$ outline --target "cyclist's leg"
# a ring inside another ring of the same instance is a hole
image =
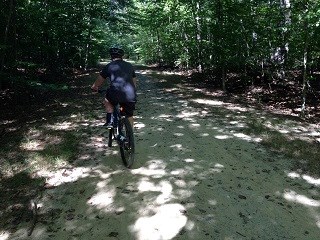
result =
[[[133,130],[134,118],[133,118],[135,107],[135,102],[127,102],[122,104],[120,104],[124,107],[125,111],[125,114],[127,117],[132,127]]]
[[[104,102],[105,109],[107,114],[106,115],[106,125],[112,125],[113,121],[113,115],[114,107],[113,100],[113,96],[112,92],[108,89],[105,97]]]
[[[106,125],[112,124],[113,122],[113,106],[106,98],[104,101],[104,104],[106,112]]]
[[[104,104],[106,112],[109,113],[113,113],[113,105],[109,100],[105,98],[104,100]]]

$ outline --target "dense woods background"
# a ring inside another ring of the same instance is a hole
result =
[[[0,86],[2,99],[14,98],[15,105],[19,103],[16,96],[31,95],[50,87],[67,87],[68,77],[80,70],[84,71],[96,66],[99,59],[108,58],[107,49],[115,44],[124,46],[128,58],[164,68],[189,70],[193,70],[195,79],[201,83],[205,82],[220,88],[225,92],[266,85],[270,96],[281,88],[281,101],[293,101],[292,109],[296,109],[302,117],[308,114],[318,115],[318,97],[320,89],[320,2],[316,0],[137,0],[5,0],[0,3],[1,19],[0,26]],[[268,103],[270,97],[264,97],[259,100]],[[299,99],[291,99],[293,93]]]

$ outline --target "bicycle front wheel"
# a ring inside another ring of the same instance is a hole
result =
[[[128,119],[127,118],[123,118],[120,122],[120,132],[123,138],[119,141],[121,157],[124,165],[128,168],[131,168],[134,162],[134,157],[135,149],[133,131],[132,127]]]

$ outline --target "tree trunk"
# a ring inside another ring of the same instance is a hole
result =
[[[15,15],[14,17],[16,6],[16,0],[10,0],[8,14],[7,20],[4,33],[3,39],[3,43],[0,43],[5,47],[1,50],[0,67],[0,74],[4,71],[4,67],[8,61],[8,56],[10,56],[15,62],[16,60],[16,49],[15,51],[16,45],[16,36],[15,31],[16,33],[15,20]],[[14,46],[13,45],[14,48],[12,52],[10,52],[10,48],[8,48],[9,42],[10,44],[9,36],[10,32],[12,32],[12,36],[14,39],[10,42],[12,42]],[[3,77],[0,77],[0,90],[2,90],[3,86]]]
[[[88,29],[88,32],[86,41],[85,54],[85,58],[84,69],[87,70],[89,63],[89,59],[91,47],[91,40],[93,28],[92,25],[93,25],[92,20],[93,22],[93,4],[91,0],[88,11],[89,16]]]
[[[224,32],[224,28],[223,13],[222,4],[221,0],[218,0],[217,3],[217,18],[219,30],[217,34],[218,41],[220,42],[218,49],[218,59],[219,63],[218,66],[220,67],[221,75],[221,79],[222,89],[225,93],[226,91],[226,68],[225,57],[224,50],[225,52],[224,45],[224,38],[223,40]]]
[[[222,88],[223,92],[226,92],[227,91],[226,86],[226,69],[225,65],[223,65],[222,70]]]
[[[201,32],[200,13],[200,4],[198,0],[196,3],[193,3],[194,11],[192,11],[196,14],[194,16],[196,28],[196,32],[197,50],[197,69],[200,74],[203,70],[202,57],[202,39]]]
[[[305,3],[305,12],[304,28],[304,44],[303,63],[303,74],[302,93],[302,101],[301,112],[300,116],[304,118],[306,113],[306,97],[307,93],[308,77],[308,72],[307,74],[308,68],[308,59],[309,37],[308,20],[307,16],[308,12],[307,6]]]
[[[9,41],[8,40],[9,32],[12,28],[12,17],[16,4],[16,0],[10,0],[9,6],[8,15],[7,21],[4,33],[4,37],[3,44],[5,47],[4,51],[3,49],[3,55],[2,53],[1,59],[0,72],[2,72],[4,68],[5,60],[7,54],[7,50],[6,48]],[[1,78],[0,80],[0,86],[1,84]]]
[[[159,29],[156,30],[157,38],[157,54],[158,64],[160,67],[162,63],[161,54],[161,49],[160,40],[160,36]]]
[[[291,4],[290,5],[290,0],[280,0],[280,10],[283,16],[283,19],[281,24],[282,26],[282,33],[281,31],[282,38],[282,42],[281,46],[277,48],[276,53],[278,56],[278,65],[279,63],[280,67],[278,70],[278,76],[282,79],[284,79],[287,66],[287,61],[289,49],[288,36],[288,29],[290,28],[291,22],[291,12],[290,8]]]
[[[183,59],[183,61],[185,60],[186,62],[183,62],[182,65],[184,67],[187,69],[189,68],[189,58],[190,54],[188,43],[189,45],[189,39],[186,29],[185,25],[183,28],[182,35],[183,42],[184,48],[183,46],[185,53],[186,51],[186,59]]]

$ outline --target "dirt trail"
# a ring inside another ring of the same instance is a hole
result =
[[[69,121],[74,125],[82,127],[77,129],[79,136],[82,140],[80,157],[71,168],[64,168],[54,173],[38,172],[39,176],[47,178],[47,183],[54,187],[45,191],[39,201],[39,212],[38,221],[32,234],[32,239],[134,239],[138,240],[183,239],[320,239],[320,217],[319,180],[291,171],[290,161],[263,148],[256,139],[242,133],[246,119],[253,116],[261,117],[261,113],[255,112],[251,109],[226,104],[213,98],[208,99],[183,86],[173,86],[164,79],[151,77],[148,71],[141,70],[139,76],[139,99],[135,128],[137,151],[134,169],[128,170],[123,168],[117,146],[110,149],[106,146],[102,118],[102,111],[97,107],[94,121],[83,113],[82,118],[70,117]],[[20,226],[19,230],[7,237],[3,233],[3,239],[29,239],[26,235],[29,223]]]

